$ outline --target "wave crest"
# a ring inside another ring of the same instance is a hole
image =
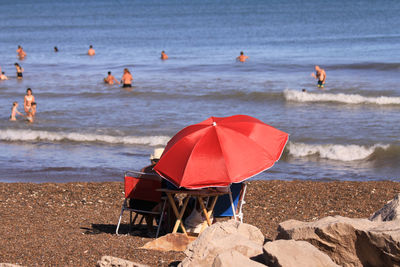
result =
[[[8,129],[6,130],[0,130],[0,141],[47,141],[58,142],[62,141],[79,142],[97,142],[113,144],[144,145],[156,146],[159,145],[165,145],[171,137],[165,136],[121,136],[103,135],[87,133],[82,133],[72,132],[68,133],[60,132],[54,132],[34,130],[20,130]]]
[[[326,144],[318,145],[320,144],[313,144],[297,143],[289,142],[287,146],[288,154],[294,157],[300,157],[317,156],[321,158],[340,161],[353,161],[366,159],[375,153],[379,149],[387,149],[391,146],[389,145],[376,144],[372,146],[350,145]]]
[[[286,89],[283,94],[286,101],[303,102],[336,102],[348,104],[364,104],[387,105],[400,105],[400,97],[386,97],[388,96],[370,97],[363,96],[356,94],[345,94],[341,93],[337,94],[327,93],[317,93],[305,92],[293,90]]]

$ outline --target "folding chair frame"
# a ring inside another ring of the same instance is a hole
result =
[[[156,237],[157,238],[159,234],[161,226],[165,211],[166,203],[167,199],[166,198],[162,198],[163,200],[163,204],[161,212],[148,211],[144,210],[136,209],[128,207],[128,199],[130,198],[125,198],[122,206],[121,211],[119,218],[118,223],[116,230],[116,234],[119,235],[119,229],[124,211],[126,210],[130,212],[129,227],[129,232],[131,232],[132,223],[136,223],[135,222],[139,214],[143,216],[139,222],[140,225],[142,222],[145,214],[147,214],[160,215],[160,216],[157,228]],[[140,178],[141,175],[152,176],[159,178],[162,178],[157,175],[152,173],[147,173],[135,171],[126,171],[124,175],[124,177],[129,176],[129,174],[133,174],[131,176],[138,179],[152,179],[150,178]],[[135,212],[136,214],[132,222],[132,212]]]
[[[239,219],[240,219],[240,222],[243,223],[243,211],[242,213],[243,206],[246,202],[244,200],[247,188],[247,183],[245,182],[243,182],[241,191],[239,197],[237,209],[238,211],[236,212],[234,205],[234,203],[231,190],[229,188],[229,196],[232,210],[234,219],[235,221]]]

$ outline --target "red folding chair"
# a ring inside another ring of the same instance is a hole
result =
[[[153,208],[157,205],[162,202],[161,192],[156,190],[161,188],[161,177],[156,174],[131,171],[126,171],[124,177],[124,182],[125,196],[116,230],[116,235],[120,234],[118,233],[123,214],[125,210],[130,211],[129,232],[131,231],[132,224],[134,224],[139,214],[143,216],[138,224],[141,224],[145,215],[149,215],[159,216],[156,235],[156,239],[158,237],[166,204],[166,199],[164,199],[161,211],[154,211]],[[132,222],[132,212],[136,212],[136,214]]]

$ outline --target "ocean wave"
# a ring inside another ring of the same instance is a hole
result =
[[[385,71],[396,70],[400,70],[400,63],[393,63],[373,62],[364,62],[364,63],[344,64],[331,65],[329,68],[331,70],[338,69],[342,70],[344,69],[365,70],[378,70]]]
[[[347,104],[364,104],[387,105],[400,105],[400,97],[386,97],[388,96],[370,97],[363,96],[356,94],[345,94],[341,93],[337,94],[327,93],[319,93],[305,92],[294,90],[286,89],[283,93],[286,101],[303,102],[337,102]]]
[[[252,92],[248,92],[237,90],[233,90],[231,91],[221,92],[217,92],[217,91],[199,96],[199,97],[207,99],[215,99],[217,100],[228,99],[248,101],[255,101],[276,100],[282,100],[282,96],[280,92],[258,92],[254,91]]]
[[[383,150],[389,150],[390,145],[375,144],[371,146],[351,145],[327,144],[313,144],[297,143],[289,142],[286,148],[287,152],[289,156],[298,157],[303,157],[316,156],[320,158],[333,160],[340,161],[354,161],[368,159],[373,155]]]
[[[0,130],[0,141],[41,141],[60,142],[64,141],[75,142],[95,142],[113,144],[142,145],[156,146],[159,145],[165,145],[171,137],[165,136],[121,136],[103,135],[90,133],[64,132],[56,132],[33,130],[23,130],[8,129],[4,130]]]

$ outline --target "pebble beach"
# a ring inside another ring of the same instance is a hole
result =
[[[114,234],[124,196],[122,182],[104,182],[94,183],[76,182],[72,183],[0,183],[0,263],[10,263],[26,266],[95,266],[102,256],[109,255],[152,266],[174,266],[185,257],[182,252],[161,252],[139,248],[153,239],[146,236],[145,232],[134,230],[130,235],[126,234],[128,229],[127,222],[129,215],[125,215],[120,235]],[[302,181],[266,181],[254,180],[249,182],[244,208],[244,222],[256,226],[264,233],[266,238],[273,240],[279,223],[289,219],[312,221],[328,216],[338,215],[355,218],[367,218],[391,199],[400,191],[399,182],[383,181],[360,182],[340,181],[324,182]]]

